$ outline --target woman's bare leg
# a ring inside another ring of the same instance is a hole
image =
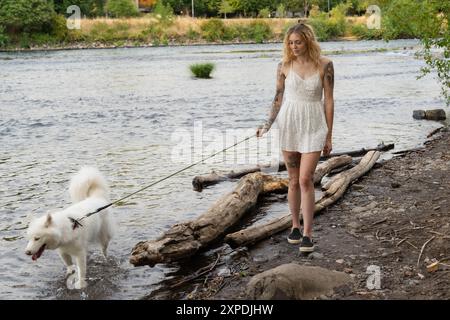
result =
[[[312,234],[312,225],[314,213],[315,201],[315,196],[313,179],[315,170],[318,162],[320,158],[321,152],[314,152],[310,153],[301,153],[301,159],[300,172],[299,183],[301,191],[301,199],[304,231],[303,235],[311,238]]]
[[[299,181],[300,167],[301,154],[297,152],[282,151],[285,162],[287,168],[289,179],[288,198],[288,202],[292,218],[292,228],[300,228],[299,216],[300,212],[301,202],[301,198]]]

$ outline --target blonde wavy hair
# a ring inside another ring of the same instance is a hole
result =
[[[316,68],[319,68],[320,64],[320,60],[321,50],[319,45],[317,41],[313,30],[311,26],[303,23],[298,23],[288,29],[284,38],[283,64],[286,65],[290,64],[296,58],[289,46],[289,38],[293,33],[297,33],[306,44],[306,53],[309,59],[315,64]]]

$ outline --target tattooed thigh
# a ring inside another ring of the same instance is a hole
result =
[[[289,168],[298,168],[300,167],[300,163],[301,155],[298,153],[290,153],[287,155],[286,164]]]

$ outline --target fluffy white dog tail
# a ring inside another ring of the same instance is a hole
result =
[[[79,202],[91,196],[95,197],[99,197],[109,199],[109,189],[106,180],[103,176],[99,171],[99,170],[93,167],[82,167],[72,178],[70,182],[69,191],[71,199],[75,203]]]

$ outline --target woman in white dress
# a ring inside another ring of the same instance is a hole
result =
[[[284,45],[283,61],[279,63],[277,73],[276,92],[272,105],[269,118],[263,126],[258,129],[256,134],[259,138],[270,129],[276,119],[280,135],[280,145],[287,168],[289,179],[288,201],[292,219],[292,230],[288,237],[289,243],[300,244],[299,251],[304,252],[312,252],[314,248],[312,237],[312,225],[314,213],[315,199],[313,178],[322,150],[324,155],[329,155],[332,149],[332,134],[334,110],[333,90],[334,86],[334,70],[332,60],[320,55],[320,48],[312,29],[309,25],[299,23],[288,30],[285,36]],[[300,206],[302,211],[304,229],[302,235],[299,222]]]

